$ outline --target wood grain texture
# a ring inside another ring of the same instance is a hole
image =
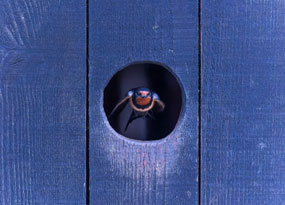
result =
[[[198,108],[198,1],[148,0],[112,0],[108,1],[90,0],[90,7],[90,200],[91,204],[197,204],[198,199],[198,167],[197,144],[198,134],[197,130]],[[103,109],[103,91],[109,80],[119,69],[128,64],[136,61],[154,61],[168,65],[179,78],[185,90],[185,105],[182,117],[174,132],[161,141],[147,142],[141,142],[127,139],[118,134],[110,127]]]
[[[285,2],[277,0],[270,1],[258,0],[244,0],[236,2],[225,0],[217,0],[213,1],[202,1],[202,55],[202,114],[202,135],[203,139],[202,150],[202,204],[285,204],[285,132],[284,128],[285,120],[285,69]]]
[[[85,59],[85,4],[80,1],[74,0],[67,1],[55,0],[36,1],[32,0],[1,0],[0,5],[0,204],[85,204],[85,90],[85,80],[86,76]]]

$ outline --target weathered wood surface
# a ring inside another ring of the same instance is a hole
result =
[[[255,0],[244,0],[236,2],[224,0],[202,1],[202,66],[202,101],[203,125],[202,136],[203,140],[202,149],[202,204],[285,204],[285,134],[284,130],[285,118],[285,68],[285,2],[276,0],[271,1]]]
[[[67,1],[51,0],[38,1],[28,0],[0,0],[0,7],[0,204],[85,204],[85,89],[86,70],[85,65],[85,2],[74,0]]]
[[[197,204],[198,198],[198,154],[197,145],[198,133],[197,128],[198,120],[198,1],[190,1],[182,0],[178,1],[166,0],[151,1],[151,0],[142,1],[124,0],[120,1],[114,0],[107,1],[91,0],[90,5],[90,204]],[[175,131],[164,140],[151,142],[139,142],[125,138],[115,133],[109,125],[103,110],[103,91],[108,82],[115,73],[125,65],[136,61],[154,61],[163,63],[169,66],[180,79],[185,91],[185,107],[182,118]]]

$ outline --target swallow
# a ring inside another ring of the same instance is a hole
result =
[[[129,90],[124,98],[113,108],[112,112],[108,115],[108,119],[112,118],[115,115],[121,112],[125,107],[128,103],[129,103],[132,108],[132,112],[126,125],[125,130],[126,131],[130,123],[136,119],[143,117],[149,117],[153,119],[154,119],[153,114],[153,110],[156,112],[161,112],[164,110],[165,106],[164,102],[160,100],[158,94],[151,90],[147,88],[143,87],[140,87]]]

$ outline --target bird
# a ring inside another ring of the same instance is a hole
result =
[[[132,108],[132,112],[126,125],[124,131],[126,132],[128,127],[130,123],[136,119],[143,117],[150,117],[151,119],[155,119],[153,115],[153,110],[156,112],[160,112],[164,111],[165,107],[164,103],[160,98],[157,93],[145,87],[139,87],[131,89],[130,89],[122,100],[116,105],[108,116],[108,120],[122,111],[128,103],[129,103]]]

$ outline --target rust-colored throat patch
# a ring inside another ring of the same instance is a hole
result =
[[[143,106],[148,105],[151,101],[151,97],[137,97],[136,99],[136,103],[139,105]]]

